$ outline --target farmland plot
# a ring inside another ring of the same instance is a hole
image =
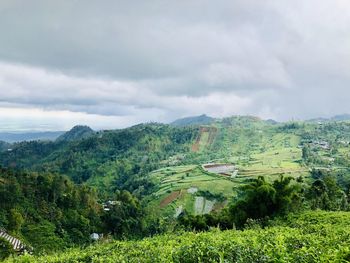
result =
[[[204,204],[205,200],[204,197],[198,196],[195,198],[194,211],[195,211],[195,215],[201,215],[203,212]]]
[[[215,205],[216,201],[212,201],[208,200],[201,196],[197,196],[195,199],[194,207],[195,215],[201,215],[210,213],[213,209],[214,205]]]

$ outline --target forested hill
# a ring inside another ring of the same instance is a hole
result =
[[[301,160],[302,148],[305,148],[309,163],[318,166],[326,167],[334,162],[339,167],[349,162],[344,152],[350,139],[349,133],[350,125],[346,122],[330,122],[321,124],[304,122],[277,123],[248,116],[237,116],[218,120],[208,125],[177,127],[169,125],[152,123],[138,125],[125,129],[94,132],[89,128],[80,126],[74,128],[57,141],[36,141],[16,143],[11,146],[11,151],[0,152],[0,164],[6,167],[40,172],[45,171],[68,175],[76,183],[86,182],[105,191],[116,189],[123,189],[140,194],[146,194],[153,191],[152,186],[154,182],[147,177],[150,172],[164,167],[171,167],[179,165],[197,165],[214,161],[234,163],[240,168],[240,174],[246,178],[262,175],[267,175],[305,170],[300,164]]]
[[[89,133],[88,137],[84,136],[78,140],[71,140],[74,129],[69,133],[65,135],[65,139],[60,139],[54,142],[31,141],[14,144],[12,151],[4,153],[0,155],[0,161],[3,166],[19,169],[25,169],[35,171],[44,171],[55,172],[68,175],[74,182],[79,183],[84,182],[89,180],[103,187],[110,184],[111,177],[116,180],[121,184],[126,183],[130,175],[144,175],[151,171],[160,167],[161,162],[176,154],[189,152],[192,142],[196,137],[198,132],[198,128],[177,128],[161,124],[141,124],[126,129],[118,130],[102,131],[94,133]]]
[[[103,212],[101,206],[97,202],[97,196],[95,192],[86,186],[77,186],[68,178],[64,176],[47,173],[37,174],[39,173],[16,172],[6,169],[0,168],[0,228],[5,228],[10,233],[20,239],[25,244],[29,246],[33,246],[37,252],[44,250],[56,250],[64,247],[87,243],[91,232],[101,230],[103,226],[100,219]],[[0,252],[0,261],[2,256]]]

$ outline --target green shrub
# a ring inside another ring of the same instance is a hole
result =
[[[6,240],[2,238],[0,238],[0,260],[4,260],[5,259],[11,255],[15,253],[15,252],[11,244]]]

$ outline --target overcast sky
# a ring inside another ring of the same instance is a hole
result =
[[[86,124],[96,129],[125,127],[136,123],[151,121],[168,122],[177,118],[205,113],[215,117],[246,114],[279,120],[302,119],[350,112],[350,1],[346,0],[198,0],[179,0],[175,1],[159,0],[140,1],[44,0],[0,0],[0,130],[65,130],[76,124]]]

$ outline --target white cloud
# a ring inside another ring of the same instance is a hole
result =
[[[125,127],[138,122],[149,121],[169,121],[176,117],[206,112],[215,116],[223,116],[238,113],[247,108],[251,102],[249,98],[240,97],[232,93],[215,92],[199,97],[168,95],[162,95],[152,90],[152,86],[148,83],[138,82],[106,80],[95,78],[72,77],[59,72],[52,72],[38,68],[4,63],[0,63],[1,76],[0,81],[0,115],[4,127],[22,126],[32,130],[36,124],[42,129],[44,124],[51,129],[65,129],[77,123],[90,125],[96,129],[107,128],[118,128]]]
[[[6,108],[0,107],[0,121],[1,131],[43,131],[43,130],[47,131],[68,130],[77,124],[88,125],[94,129],[98,130],[103,129],[113,129],[126,127],[142,121],[135,116],[106,116],[94,114],[89,114],[81,112],[74,112],[63,110],[46,111],[38,108]]]
[[[35,0],[27,3],[20,0],[3,0],[0,4],[0,102],[1,108],[31,109],[27,115],[28,125],[18,121],[18,126],[28,126],[31,122],[40,125],[34,111],[39,110],[43,116],[50,115],[54,120],[55,112],[65,112],[65,117],[60,118],[63,127],[82,121],[97,123],[99,127],[112,123],[119,127],[142,121],[168,121],[181,116],[205,113],[217,116],[236,114],[251,114],[283,120],[294,118],[305,118],[350,112],[348,105],[350,76],[350,36],[347,31],[350,20],[350,3],[345,0],[297,0],[293,1],[257,0],[200,0],[165,2],[161,0],[130,2],[120,1],[106,1],[103,6],[99,1],[53,1]]]

